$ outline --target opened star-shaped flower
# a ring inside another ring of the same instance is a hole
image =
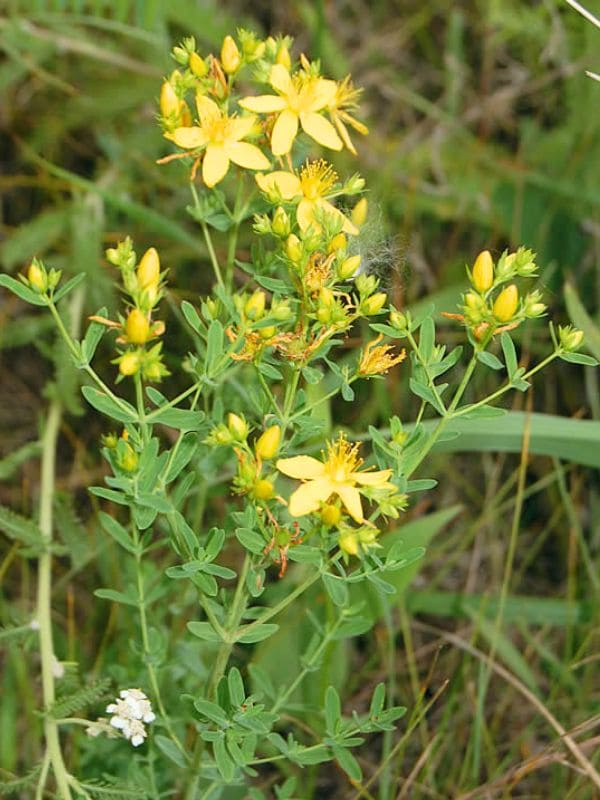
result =
[[[332,100],[328,105],[327,109],[331,117],[339,135],[347,149],[355,155],[358,155],[351,139],[346,126],[350,126],[362,135],[368,135],[368,127],[352,116],[348,111],[358,109],[358,99],[362,91],[354,87],[348,75],[342,82],[336,85],[336,91]]]
[[[231,117],[221,111],[215,102],[205,96],[198,94],[196,100],[199,122],[199,126],[176,128],[172,133],[164,134],[180,147],[189,150],[205,149],[202,164],[202,178],[207,187],[212,188],[225,177],[231,162],[243,168],[255,170],[264,170],[271,165],[259,148],[241,140],[248,136],[256,120],[255,116]]]
[[[324,462],[309,456],[299,456],[278,460],[276,465],[278,470],[285,475],[304,481],[300,487],[294,491],[289,500],[288,509],[291,516],[302,516],[317,511],[321,505],[333,496],[338,496],[348,512],[357,523],[364,522],[362,505],[359,487],[371,487],[394,488],[389,481],[391,470],[369,471],[358,471],[363,461],[358,456],[359,445],[350,445],[341,433],[339,439],[328,444],[328,449]]]
[[[300,72],[293,76],[289,72],[282,64],[275,64],[271,69],[269,82],[277,94],[269,95],[250,96],[240,100],[240,106],[247,110],[259,113],[279,113],[272,130],[271,139],[271,147],[273,154],[278,156],[287,154],[291,149],[300,124],[305,133],[325,147],[338,151],[342,149],[343,143],[331,122],[319,113],[335,102],[337,82]]]
[[[344,232],[357,236],[359,231],[349,219],[326,198],[332,196],[332,190],[337,180],[337,176],[332,167],[323,160],[313,162],[309,162],[297,173],[281,170],[266,174],[258,174],[254,177],[260,189],[268,195],[287,201],[299,200],[296,214],[299,227],[304,233],[311,225],[317,233],[322,228],[315,217],[318,209],[342,220]]]

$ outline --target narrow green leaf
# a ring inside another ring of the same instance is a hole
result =
[[[203,328],[203,323],[196,309],[192,304],[185,300],[181,303],[181,310],[187,322],[194,331],[199,334]]]
[[[260,642],[270,637],[279,629],[279,625],[271,623],[265,623],[254,626],[249,630],[251,626],[247,625],[240,627],[236,636],[236,641],[243,644],[248,644]]]
[[[214,629],[210,623],[206,622],[191,621],[187,623],[187,629],[195,636],[205,641],[214,642],[221,642],[222,640],[218,633]]]
[[[138,549],[130,535],[115,519],[105,512],[99,511],[99,519],[103,528],[118,544],[129,552],[133,554],[137,553]]]
[[[0,274],[0,286],[3,286],[11,291],[21,299],[33,305],[40,306],[46,306],[47,302],[41,298],[39,294],[21,282],[5,274]]]
[[[506,331],[504,331],[501,336],[501,344],[505,360],[508,376],[512,380],[513,376],[516,371],[518,366],[518,362],[515,347],[510,334]]]
[[[122,400],[118,404],[108,395],[91,386],[83,386],[81,390],[87,402],[97,410],[114,420],[126,423],[138,421],[137,410],[126,401]]]

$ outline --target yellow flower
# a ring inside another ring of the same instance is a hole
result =
[[[196,103],[200,125],[192,127],[180,127],[165,136],[171,139],[180,147],[191,150],[205,148],[202,166],[202,177],[207,187],[212,188],[225,177],[231,162],[243,168],[256,170],[269,168],[269,161],[257,146],[241,141],[250,133],[256,118],[251,115],[240,117],[230,117],[222,112],[214,101],[203,95],[197,94]]]
[[[271,147],[273,154],[279,156],[287,154],[291,149],[300,124],[306,134],[325,147],[338,151],[342,149],[343,143],[332,124],[319,113],[334,103],[337,89],[336,82],[300,72],[292,76],[283,64],[278,63],[272,67],[269,82],[277,94],[246,97],[240,101],[240,106],[247,110],[259,113],[279,113],[271,133]]]
[[[507,322],[513,318],[517,310],[519,297],[517,288],[515,284],[511,284],[500,292],[493,305],[492,311],[497,320],[501,322]]]
[[[341,83],[337,84],[334,96],[328,105],[327,109],[342,140],[347,149],[355,155],[357,155],[356,150],[350,138],[346,125],[348,125],[358,132],[363,135],[367,135],[369,131],[367,127],[348,113],[347,109],[353,110],[358,108],[358,99],[362,91],[361,89],[356,89],[351,82],[350,76],[346,76]]]
[[[354,224],[326,198],[332,195],[332,190],[337,180],[337,175],[331,166],[322,160],[305,163],[298,173],[280,170],[265,174],[260,173],[255,176],[256,181],[260,189],[267,195],[278,196],[285,201],[299,200],[296,214],[299,227],[304,233],[310,226],[318,232],[321,228],[315,217],[315,213],[318,209],[331,215],[343,221],[343,231],[357,236],[358,230]]]
[[[406,354],[404,348],[398,355],[394,355],[392,345],[379,345],[378,343],[383,339],[383,335],[379,335],[376,339],[368,343],[362,353],[358,370],[359,374],[365,376],[369,376],[386,373],[391,367],[402,362],[405,358]]]
[[[285,459],[279,459],[276,464],[278,470],[285,475],[304,481],[300,487],[294,491],[289,500],[288,510],[292,516],[302,516],[319,510],[320,505],[335,495],[339,496],[348,513],[359,523],[364,521],[359,486],[392,488],[394,484],[388,483],[392,470],[368,471],[358,471],[363,461],[358,456],[359,445],[350,445],[341,433],[339,439],[328,444],[328,450],[324,461],[320,461],[312,457],[303,455]]]

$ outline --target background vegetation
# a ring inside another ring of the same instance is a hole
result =
[[[180,165],[155,166],[167,149],[154,119],[161,77],[172,69],[168,50],[184,35],[192,34],[209,51],[237,26],[290,34],[337,79],[351,72],[364,91],[363,107],[372,135],[359,148],[358,168],[369,179],[371,212],[364,253],[387,285],[398,308],[432,301],[451,312],[465,283],[464,267],[484,246],[496,252],[523,244],[536,250],[553,318],[584,327],[591,352],[600,357],[598,320],[600,231],[598,182],[600,85],[584,75],[593,68],[594,28],[562,2],[414,0],[248,3],[179,0],[138,2],[9,2],[0,26],[1,264],[14,274],[35,254],[68,274],[88,273],[83,315],[116,305],[116,289],[103,251],[130,233],[141,251],[154,244],[171,275],[167,353],[184,349],[178,305],[210,290],[212,280],[203,243],[187,213],[188,191]],[[596,469],[600,464],[600,404],[595,370],[560,362],[528,394],[516,396],[511,417],[485,424],[443,447],[427,470],[439,483],[414,503],[404,523],[406,540],[429,548],[419,575],[386,605],[372,608],[376,626],[357,640],[332,647],[303,699],[318,704],[329,682],[344,688],[345,709],[360,708],[381,679],[409,712],[398,738],[373,739],[359,754],[365,777],[363,786],[351,786],[343,773],[310,771],[307,797],[447,798],[451,797],[592,798],[595,792],[562,735],[593,760],[600,741],[599,626],[600,501]],[[45,379],[59,363],[62,377],[55,386],[70,412],[61,434],[59,532],[67,549],[54,575],[59,647],[87,678],[108,673],[118,686],[132,653],[111,646],[112,635],[132,624],[121,611],[93,599],[92,589],[119,582],[119,558],[92,521],[93,503],[84,488],[103,479],[98,442],[103,422],[81,403],[73,371],[60,348],[51,346],[50,321],[3,292],[0,308],[0,449],[1,503],[29,516],[36,506],[38,425],[46,407]],[[7,641],[3,654],[0,763],[6,778],[37,761],[38,667],[27,640]],[[356,402],[329,409],[330,418],[362,432],[396,414],[408,422],[416,410],[399,369],[386,379],[365,385]],[[0,600],[16,599],[22,618],[0,611],[3,626],[31,619],[35,583],[25,551],[3,538]],[[297,608],[275,636],[259,647],[258,659],[268,673],[287,672],[309,633]],[[517,332],[526,360],[547,349],[547,324],[541,320]],[[195,670],[174,600],[156,623],[182,629],[177,656]],[[102,744],[94,743],[78,770],[102,758]],[[439,319],[447,342],[463,334]],[[582,427],[553,416],[595,420]],[[168,554],[158,552],[157,571],[167,563]]]

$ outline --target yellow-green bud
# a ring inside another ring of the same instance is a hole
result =
[[[360,255],[354,255],[347,258],[340,264],[337,270],[338,276],[341,280],[347,280],[354,276],[360,265],[361,258]]]
[[[287,300],[283,300],[273,299],[271,304],[270,315],[271,316],[278,321],[286,321],[291,317],[292,311]]]
[[[577,350],[583,343],[584,339],[584,332],[571,326],[559,326],[558,331],[560,344],[564,350],[568,352]]]
[[[329,243],[328,248],[329,253],[347,249],[347,238],[344,233],[339,233],[333,237]]]
[[[151,246],[144,254],[137,268],[136,272],[139,285],[141,289],[147,289],[154,286],[157,286],[160,278],[160,262],[158,254],[155,248]]]
[[[349,528],[340,533],[338,541],[339,546],[342,551],[347,554],[356,556],[359,551],[359,543],[357,533],[352,529]]]
[[[286,241],[285,247],[287,256],[291,261],[295,263],[299,262],[302,257],[303,251],[302,244],[299,238],[294,234],[290,234]]]
[[[384,305],[387,299],[387,294],[383,292],[379,292],[365,299],[361,304],[361,311],[368,316],[374,315],[380,312]]]
[[[41,293],[47,292],[48,286],[48,277],[44,267],[34,260],[30,265],[27,272],[27,278],[32,288]]]
[[[367,218],[368,210],[368,203],[367,199],[363,197],[358,202],[354,207],[351,213],[351,219],[355,226],[359,228],[364,224]]]
[[[180,101],[170,81],[165,80],[162,85],[160,95],[159,106],[160,104],[160,111],[163,117],[168,117],[178,115],[180,111],[181,105]]]
[[[472,283],[474,287],[479,293],[483,293],[490,289],[493,283],[494,277],[494,266],[492,256],[488,250],[484,250],[478,256],[475,261],[472,271]]]
[[[246,440],[249,430],[248,424],[244,418],[234,413],[228,413],[227,426],[232,435],[237,441],[242,442]]]
[[[264,340],[270,339],[272,337],[276,335],[277,329],[275,326],[268,326],[259,329],[258,332],[261,338]]]
[[[406,314],[394,308],[390,313],[389,319],[391,326],[401,331],[407,330],[409,323]]]
[[[494,303],[492,311],[494,315],[499,322],[507,322],[513,318],[517,310],[519,297],[517,288],[515,284],[511,284],[501,291]]]
[[[128,341],[134,344],[141,345],[147,342],[151,335],[150,325],[147,316],[140,310],[135,308],[130,311],[125,324],[125,331]]]
[[[321,518],[323,523],[327,526],[333,527],[339,524],[341,517],[341,511],[336,505],[330,504],[325,504],[321,510]]]
[[[130,376],[136,374],[140,368],[140,358],[137,351],[129,351],[119,358],[119,372],[124,376]]]
[[[285,67],[288,71],[291,69],[291,60],[289,51],[286,45],[282,43],[279,48],[277,54],[276,59],[276,63],[281,65]]]
[[[233,38],[229,35],[227,35],[223,42],[221,50],[221,61],[224,71],[228,74],[233,74],[239,69],[241,62],[241,57],[237,46]]]
[[[118,453],[117,462],[119,468],[126,472],[132,473],[137,469],[139,460],[138,455],[128,443],[119,444],[118,449],[120,452]]]
[[[287,237],[290,233],[290,220],[287,213],[283,207],[279,206],[276,210],[273,216],[272,226],[272,232],[276,235],[282,238]]]
[[[263,316],[266,303],[266,296],[264,291],[260,290],[256,290],[246,302],[244,308],[244,312],[248,319],[253,320],[258,320]]]
[[[192,52],[189,56],[188,66],[191,71],[197,78],[201,78],[205,77],[208,72],[208,67],[206,63],[196,52]]]
[[[252,488],[252,494],[254,498],[258,500],[267,501],[273,498],[275,491],[273,483],[266,479],[258,479],[254,484]]]
[[[270,460],[276,455],[279,448],[281,437],[281,430],[278,425],[274,425],[266,430],[257,440],[254,447],[255,453],[257,457],[263,460]]]

